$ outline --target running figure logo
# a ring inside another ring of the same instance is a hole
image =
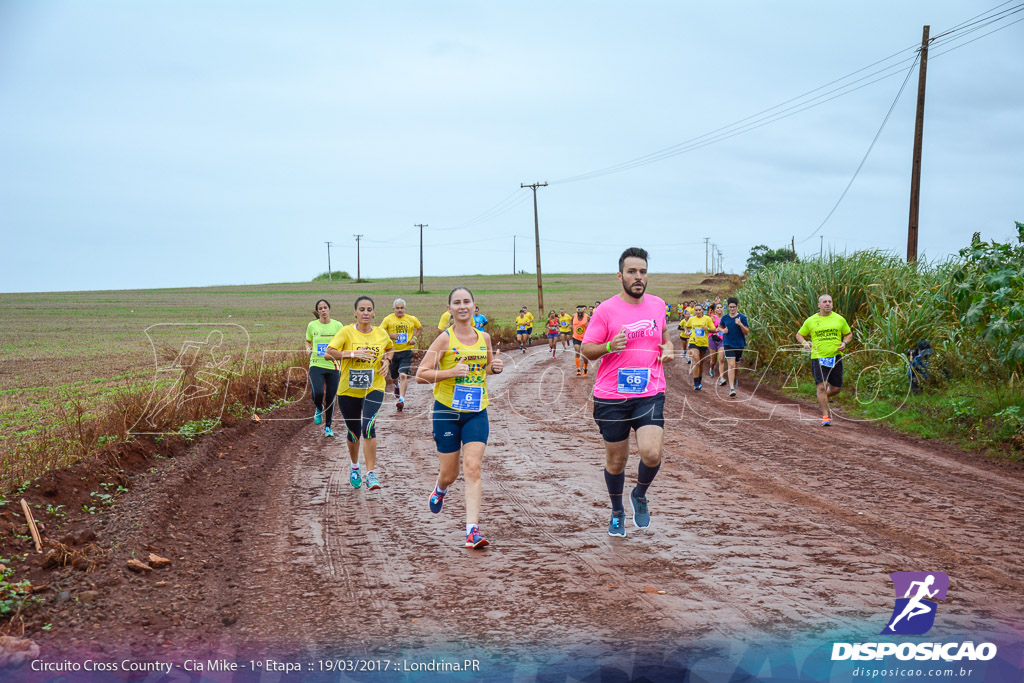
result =
[[[945,599],[949,584],[949,577],[941,572],[895,572],[890,575],[893,581],[896,598],[893,612],[888,624],[880,634],[918,635],[924,634],[932,627],[937,609],[937,602]]]

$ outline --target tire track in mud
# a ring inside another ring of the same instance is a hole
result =
[[[571,350],[552,359],[542,348],[504,355],[507,371],[491,378],[490,440],[483,462],[484,490],[481,529],[493,544],[482,552],[464,549],[464,486],[460,476],[438,515],[429,512],[426,501],[439,469],[430,426],[431,387],[412,385],[404,414],[386,400],[378,424],[379,492],[350,487],[344,438],[324,439],[321,426],[295,424],[299,409],[249,428],[234,450],[251,453],[227,481],[239,489],[195,498],[195,537],[187,551],[199,559],[213,553],[223,563],[218,572],[195,569],[187,586],[202,603],[168,602],[165,608],[194,629],[165,621],[151,627],[130,613],[154,593],[132,578],[123,591],[140,590],[139,596],[103,604],[130,629],[159,629],[169,642],[311,654],[465,651],[468,643],[511,657],[566,643],[600,657],[648,647],[651,632],[661,641],[691,647],[727,642],[758,642],[799,632],[862,628],[865,621],[883,621],[892,603],[889,573],[901,570],[945,570],[953,580],[941,629],[993,629],[1020,619],[1022,588],[1015,571],[1024,559],[1024,541],[1015,526],[1024,498],[1019,468],[1000,468],[948,446],[918,443],[875,426],[841,421],[827,431],[800,416],[816,413],[813,405],[750,389],[744,377],[738,402],[694,392],[685,366],[677,359],[668,369],[664,463],[651,491],[652,527],[639,531],[627,519],[627,539],[607,536],[609,504],[602,474],[605,452],[591,412],[590,394],[594,377],[576,378]],[[155,539],[195,484],[167,482],[170,489],[132,511],[131,525],[150,519],[138,536]],[[226,554],[202,522],[238,543]],[[627,467],[627,493],[636,481],[635,443]],[[204,623],[209,633],[198,638],[195,625]],[[220,622],[229,611],[238,623]]]

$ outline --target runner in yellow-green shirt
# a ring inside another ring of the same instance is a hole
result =
[[[396,408],[400,413],[404,409],[407,386],[414,350],[417,344],[416,336],[422,327],[419,320],[405,311],[406,303],[404,299],[399,298],[393,301],[393,312],[382,320],[380,326],[389,336],[394,344],[394,353],[390,367],[390,375],[394,383],[394,391],[397,401]]]
[[[314,313],[318,318],[308,323],[305,335],[305,345],[310,354],[308,373],[315,410],[314,417],[314,424],[319,425],[324,422],[324,437],[333,437],[332,425],[336,395],[340,377],[340,365],[335,361],[324,357],[329,343],[344,325],[339,321],[330,318],[330,304],[324,298],[316,301]]]
[[[847,321],[840,315],[832,310],[833,302],[830,295],[824,294],[818,298],[819,313],[805,320],[796,335],[797,341],[804,345],[805,349],[811,351],[811,367],[816,387],[817,400],[822,413],[822,426],[831,426],[831,413],[828,399],[840,392],[843,380],[842,353],[853,338],[852,331]]]
[[[347,428],[347,444],[351,462],[350,483],[358,489],[362,482],[358,458],[360,440],[363,444],[363,455],[367,467],[366,482],[369,490],[382,488],[375,469],[377,456],[375,423],[382,404],[386,385],[385,374],[389,370],[394,344],[386,331],[372,325],[375,313],[373,300],[367,296],[360,296],[355,303],[355,324],[343,327],[327,346],[326,357],[341,361],[341,379],[338,391],[338,404]]]
[[[439,474],[428,501],[431,512],[440,513],[449,486],[458,478],[461,458],[465,485],[466,509],[466,548],[482,548],[490,543],[480,532],[478,527],[482,495],[482,460],[489,433],[486,375],[500,373],[503,367],[487,333],[473,327],[474,302],[472,292],[466,287],[457,287],[449,294],[449,309],[455,322],[452,327],[438,336],[427,350],[416,374],[417,380],[434,384],[433,433],[440,460]]]
[[[562,342],[564,351],[569,349],[569,341],[572,335],[571,325],[572,319],[572,314],[567,314],[565,309],[561,308],[558,315],[559,329],[559,337]]]
[[[515,319],[516,331],[516,335],[520,350],[525,354],[526,348],[530,343],[530,337],[532,330],[533,315],[528,311],[525,305],[520,310],[519,314]]]
[[[689,343],[689,356],[694,361],[691,371],[695,391],[702,391],[703,369],[708,360],[709,348],[709,337],[717,328],[712,318],[704,314],[703,305],[697,304],[694,308],[694,315],[690,317],[686,324],[690,330]]]

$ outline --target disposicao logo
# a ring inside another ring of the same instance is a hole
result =
[[[890,575],[893,581],[896,599],[892,615],[887,625],[880,634],[922,635],[928,632],[933,625],[937,609],[937,602],[945,600],[950,578],[942,572],[895,572]]]
[[[895,593],[895,605],[885,628],[881,631],[879,635],[923,635],[933,627],[939,601],[945,600],[950,578],[942,572],[896,572],[891,574]],[[898,660],[989,661],[997,655],[997,646],[992,643],[975,643],[968,641],[943,643],[933,642],[892,642],[834,643],[831,660],[881,660],[888,656],[895,656]]]

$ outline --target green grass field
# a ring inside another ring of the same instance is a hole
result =
[[[226,332],[221,350],[249,346],[248,360],[257,360],[265,349],[301,349],[316,299],[325,298],[332,304],[332,318],[350,323],[355,297],[365,294],[374,298],[380,320],[390,312],[394,298],[406,298],[408,312],[418,317],[431,332],[444,311],[449,290],[458,285],[470,286],[482,311],[494,325],[510,325],[520,306],[526,304],[538,319],[536,276],[524,275],[430,277],[423,282],[427,293],[419,294],[417,277],[386,279],[360,283],[351,281],[171,289],[49,293],[5,294],[0,301],[0,453],[52,424],[63,394],[74,393],[88,406],[98,405],[127,381],[144,380],[155,373],[157,362],[172,359],[188,340],[203,342],[208,331],[218,326]],[[599,274],[551,274],[544,277],[544,299],[547,309],[572,308],[578,303],[592,304],[616,294],[619,286],[613,273]],[[675,304],[683,292],[701,288],[723,295],[734,286],[728,279],[702,286],[703,274],[652,274],[648,291]],[[145,331],[153,325],[159,326],[151,343]],[[429,343],[432,333],[421,340]]]

